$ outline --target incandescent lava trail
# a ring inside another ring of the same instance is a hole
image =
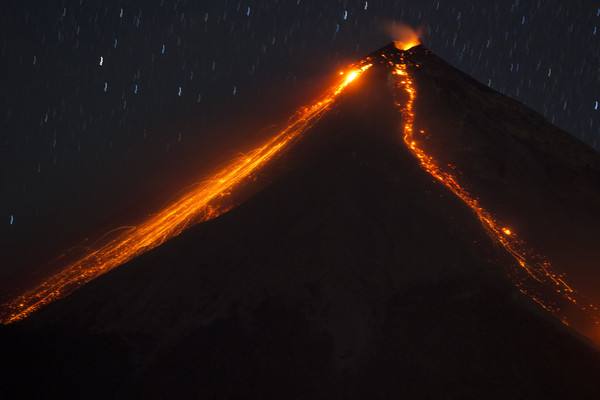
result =
[[[191,191],[141,224],[119,235],[107,243],[92,250],[87,254],[69,265],[34,288],[3,305],[0,311],[0,323],[8,324],[25,318],[42,307],[69,294],[99,276],[156,247],[185,230],[190,225],[211,219],[226,211],[220,201],[272,159],[279,154],[326,113],[339,95],[372,66],[367,58],[349,69],[347,73],[341,73],[340,81],[313,104],[298,111],[291,119],[286,127],[263,145],[240,158],[235,160]]]
[[[415,134],[415,113],[414,106],[417,96],[417,89],[409,71],[409,62],[405,59],[406,51],[413,47],[409,44],[400,48],[396,42],[397,50],[390,57],[384,56],[394,77],[396,105],[400,110],[403,117],[403,141],[424,170],[448,189],[472,210],[490,237],[514,258],[519,268],[511,276],[517,288],[544,309],[552,313],[568,326],[570,320],[569,316],[576,316],[579,321],[586,321],[582,326],[600,326],[600,309],[581,298],[569,283],[564,275],[554,272],[549,261],[529,249],[525,242],[511,229],[500,223],[492,213],[483,207],[475,196],[465,189],[453,174],[441,168],[433,156],[425,151]]]

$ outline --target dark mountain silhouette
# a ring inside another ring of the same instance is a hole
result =
[[[400,131],[402,119],[393,103],[389,70],[378,65],[345,93],[326,117],[286,153],[257,175],[255,193],[233,210],[216,219],[194,227],[164,245],[103,276],[24,321],[2,328],[3,386],[26,397],[120,398],[319,399],[455,398],[464,399],[600,398],[600,356],[592,344],[517,291],[506,275],[515,261],[489,237],[469,208],[423,170],[403,143]],[[593,259],[599,255],[591,236],[599,229],[600,157],[520,104],[488,89],[446,64],[422,46],[407,52],[407,58],[421,66],[414,72],[419,94],[416,105],[416,126],[428,132],[427,146],[442,162],[455,164],[466,184],[538,249],[559,260],[556,268],[571,273],[575,282],[598,288]],[[575,267],[565,261],[581,258]]]

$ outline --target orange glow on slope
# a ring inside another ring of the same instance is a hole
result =
[[[235,160],[191,191],[138,226],[124,232],[107,243],[91,251],[82,258],[72,263],[31,290],[3,305],[0,316],[0,322],[8,324],[25,318],[42,307],[69,294],[94,279],[177,236],[192,224],[207,221],[225,212],[219,201],[240,185],[281,152],[322,117],[342,92],[372,66],[367,60],[360,63],[350,71],[320,99],[310,106],[302,108],[289,122],[288,126],[264,144],[251,152]]]
[[[346,77],[343,82],[343,85],[340,85],[340,86],[335,92],[336,95],[340,93],[344,88],[355,80],[356,80],[360,73],[360,71],[358,70],[353,70],[347,74]]]
[[[544,309],[555,315],[564,323],[568,325],[566,312],[559,303],[553,300],[558,295],[566,305],[571,305],[582,312],[585,319],[595,326],[600,326],[600,308],[583,300],[568,283],[565,276],[553,272],[549,261],[531,252],[523,241],[519,239],[513,230],[506,226],[502,226],[492,214],[481,206],[478,200],[459,183],[454,175],[441,169],[434,158],[420,146],[414,134],[414,126],[415,118],[414,105],[417,94],[414,82],[409,73],[407,64],[402,53],[400,63],[389,62],[395,78],[397,93],[404,93],[407,99],[404,104],[397,102],[396,106],[400,109],[403,116],[403,140],[411,152],[417,159],[422,168],[464,202],[475,214],[491,238],[500,245],[513,257],[529,279],[514,279],[517,288]],[[548,290],[554,295],[549,295]]]

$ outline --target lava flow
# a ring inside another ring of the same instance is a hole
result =
[[[367,58],[342,74],[340,81],[315,103],[298,111],[286,127],[266,143],[240,158],[235,160],[190,192],[184,195],[172,204],[156,214],[140,225],[122,233],[117,237],[91,251],[32,289],[3,305],[0,315],[0,323],[9,324],[25,318],[42,307],[69,294],[99,276],[156,247],[185,230],[190,225],[212,219],[227,210],[218,202],[251,176],[288,146],[319,119],[325,113],[344,90],[372,66]]]
[[[395,78],[396,96],[396,105],[400,110],[403,117],[403,141],[424,170],[447,188],[473,211],[490,237],[509,253],[514,258],[524,274],[516,274],[513,279],[517,288],[544,309],[555,315],[564,323],[568,325],[567,308],[579,310],[578,317],[582,317],[594,326],[600,326],[600,308],[582,299],[567,281],[564,275],[553,272],[549,261],[529,250],[524,241],[518,238],[514,231],[498,222],[497,218],[481,206],[478,200],[461,185],[453,174],[443,170],[437,163],[433,156],[426,152],[415,136],[415,115],[414,106],[417,95],[415,84],[409,72],[408,64],[402,51],[398,62],[388,61],[388,66],[392,69],[392,73]]]

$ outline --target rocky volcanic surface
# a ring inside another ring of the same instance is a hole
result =
[[[590,344],[523,297],[506,278],[506,266],[513,261],[488,237],[469,209],[419,167],[400,139],[401,117],[393,105],[387,70],[377,66],[347,92],[331,112],[287,153],[256,177],[262,190],[225,215],[193,228],[173,240],[102,277],[23,322],[0,330],[4,368],[2,385],[24,398],[60,396],[76,398],[329,399],[445,398],[449,399],[566,398],[600,398],[600,357]],[[600,226],[583,218],[598,215],[592,204],[598,199],[598,156],[515,102],[482,87],[422,49],[412,55],[422,66],[415,76],[418,86],[417,123],[429,133],[432,152],[461,167],[469,185],[481,187],[482,198],[531,236],[544,228],[544,213],[552,211],[551,222],[584,232],[568,232],[571,244]],[[539,245],[555,243],[549,231]]]

